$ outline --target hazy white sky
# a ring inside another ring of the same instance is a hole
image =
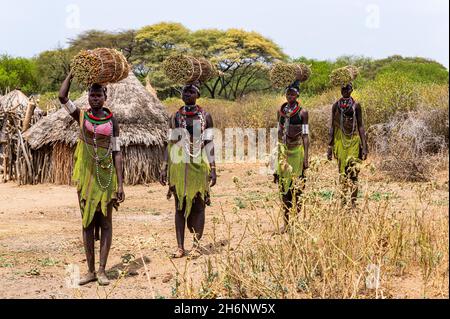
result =
[[[436,60],[449,68],[449,0],[241,0],[225,0],[221,1],[203,0],[160,0],[156,1],[128,0],[3,0],[0,12],[0,53],[30,57],[42,51],[66,45],[66,40],[85,30],[96,29],[115,31],[139,27],[163,21],[180,22],[192,30],[207,28],[242,28],[246,30],[259,32],[273,40],[281,46],[287,54],[294,57],[303,56],[322,59],[333,59],[341,55],[361,55],[378,58],[396,54],[407,56],[422,56]]]

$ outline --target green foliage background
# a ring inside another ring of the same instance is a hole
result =
[[[220,76],[203,85],[202,96],[214,99],[234,101],[246,99],[250,94],[275,95],[282,93],[271,88],[267,72],[276,61],[287,61],[311,65],[312,73],[311,78],[301,85],[302,98],[322,102],[326,96],[335,97],[328,77],[333,69],[350,64],[360,67],[360,74],[355,83],[356,92],[366,104],[375,105],[371,115],[374,122],[379,122],[383,120],[379,114],[389,114],[399,108],[409,110],[419,103],[417,90],[426,86],[448,86],[448,70],[437,62],[419,57],[403,57],[398,55],[377,60],[366,57],[352,56],[343,56],[333,60],[320,60],[303,57],[292,58],[287,56],[275,42],[258,33],[235,29],[224,30],[214,29],[205,29],[192,31],[179,23],[162,22],[135,30],[126,30],[119,32],[112,32],[97,30],[89,30],[70,40],[68,47],[45,51],[30,59],[0,55],[0,94],[19,88],[27,94],[40,94],[44,96],[54,96],[70,68],[70,61],[80,50],[101,47],[115,48],[122,51],[132,66],[134,72],[144,85],[147,81],[157,90],[158,95],[162,100],[179,96],[178,87],[169,81],[161,70],[161,62],[170,55],[176,53],[185,53],[208,58],[215,64],[220,72]],[[81,87],[74,85],[73,91],[82,91]],[[429,99],[437,99],[431,94]]]

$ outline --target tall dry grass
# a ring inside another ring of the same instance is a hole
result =
[[[214,219],[212,239],[214,243],[225,240],[227,245],[221,255],[208,256],[203,263],[203,279],[194,283],[187,272],[177,274],[178,278],[175,297],[192,298],[390,298],[400,291],[411,293],[411,287],[404,287],[404,280],[414,276],[420,290],[420,298],[448,297],[448,246],[449,230],[448,215],[444,210],[434,210],[431,194],[434,186],[430,183],[419,184],[412,190],[407,202],[400,205],[396,194],[384,193],[366,180],[362,182],[362,195],[359,201],[359,208],[355,210],[341,204],[339,184],[332,185],[324,172],[329,172],[329,165],[315,158],[308,176],[307,189],[301,203],[304,208],[298,218],[291,218],[290,230],[286,235],[273,236],[272,231],[278,229],[282,223],[276,196],[256,198],[242,190],[239,180],[235,180],[237,189],[251,213],[245,214],[238,210],[234,214],[221,210],[221,216]]]

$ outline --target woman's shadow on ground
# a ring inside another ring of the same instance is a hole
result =
[[[151,263],[151,259],[147,257],[140,258],[136,258],[132,255],[126,255],[122,257],[122,262],[115,265],[108,270],[108,279],[116,280],[123,276],[123,277],[127,278],[139,276],[139,272],[143,267],[145,270],[144,261],[146,266]],[[228,246],[229,242],[228,240],[223,240],[212,243],[202,246],[202,255],[208,256],[222,253],[224,249]]]
[[[147,266],[151,262],[150,258],[146,257],[134,259],[133,255],[133,260],[129,260],[132,258],[126,258],[122,257],[122,262],[113,266],[113,267],[108,270],[108,277],[111,279],[116,280],[123,276],[126,278],[130,277],[134,277],[139,275],[138,271],[144,268],[144,261]]]
[[[211,255],[218,254],[222,253],[224,249],[228,246],[229,242],[228,240],[223,240],[212,243],[202,246],[202,252],[201,250],[202,255],[210,256]]]

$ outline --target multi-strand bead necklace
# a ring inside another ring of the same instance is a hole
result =
[[[112,182],[113,170],[113,161],[111,157],[112,153],[112,144],[111,139],[113,132],[113,125],[111,120],[113,115],[111,111],[105,118],[99,118],[93,115],[91,111],[89,111],[84,113],[84,119],[91,123],[93,126],[94,135],[93,138],[93,144],[94,154],[91,153],[87,146],[88,153],[95,162],[96,174],[97,181],[101,189],[105,190],[109,189]],[[97,132],[97,126],[107,124],[108,122],[110,126],[110,130],[109,140],[110,140],[108,149],[106,154],[101,158],[98,153]],[[107,184],[105,186],[101,181],[99,170],[99,166],[103,169],[109,169],[109,176]],[[109,158],[110,160],[108,165],[103,165],[100,163]],[[82,130],[85,141],[87,141],[84,130],[84,127]]]
[[[299,113],[301,109],[300,103],[297,102],[295,106],[296,107],[293,107],[288,104],[285,105],[281,110],[281,115],[284,119],[283,132],[283,144],[287,144],[287,136],[289,131],[290,121],[291,118]]]
[[[340,113],[340,126],[341,130],[345,137],[349,138],[353,137],[353,136],[356,131],[357,124],[356,119],[356,114],[354,107],[355,103],[354,99],[350,97],[351,98],[343,98],[339,100],[338,105]],[[348,110],[351,108],[353,113],[352,118],[352,129],[351,133],[347,133],[344,126],[344,117],[348,118],[350,116],[345,116],[344,112]],[[351,141],[347,143],[346,144],[345,139],[343,139],[343,146],[346,150],[347,149],[351,146]]]
[[[199,139],[193,138],[193,142],[191,142],[190,138],[186,138],[187,142],[184,143],[184,148],[187,154],[192,158],[196,158],[201,155],[202,151],[202,147],[203,139],[206,128],[206,121],[203,113],[199,106],[195,106],[194,110],[190,111],[188,106],[184,106],[180,111],[179,124],[181,128],[187,130],[187,117],[189,116],[191,117],[197,115],[199,119],[201,127],[201,134]],[[197,150],[196,154],[193,150]],[[191,151],[192,148],[192,153]]]

